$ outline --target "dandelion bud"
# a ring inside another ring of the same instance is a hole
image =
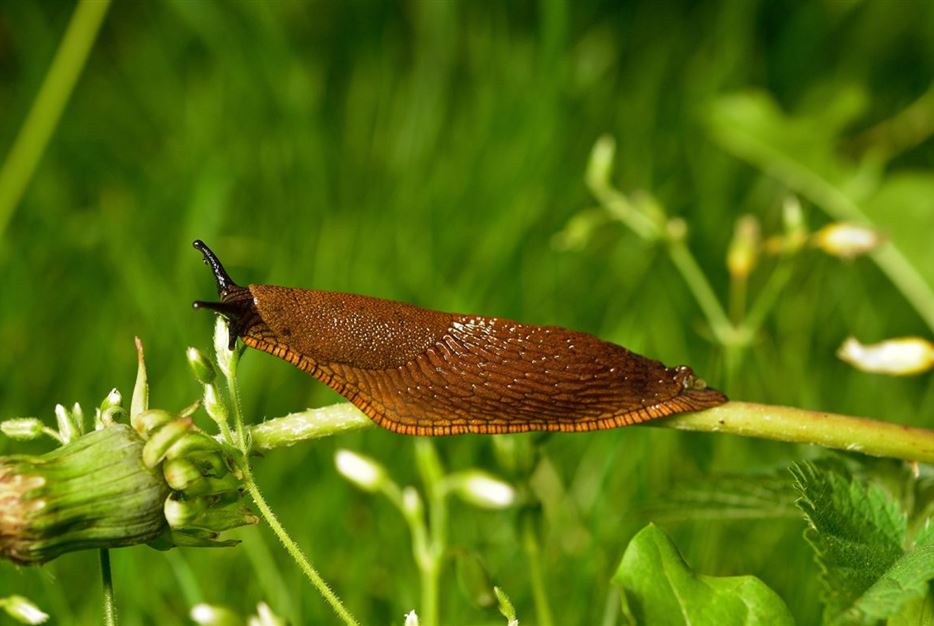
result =
[[[839,358],[858,369],[868,372],[902,376],[922,373],[934,366],[934,344],[924,339],[916,337],[897,338],[870,345],[861,344],[857,339],[849,337],[841,346],[837,353]]]
[[[212,383],[216,377],[216,371],[213,365],[207,357],[199,350],[193,347],[189,347],[186,351],[186,356],[191,370],[196,379],[202,384],[205,385]]]
[[[452,491],[464,500],[479,507],[493,509],[501,509],[509,506],[515,501],[515,491],[511,485],[485,472],[477,470],[470,470],[465,472],[454,474],[448,477]]]
[[[832,255],[848,259],[871,252],[880,246],[884,240],[880,233],[870,228],[857,224],[840,222],[831,224],[821,229],[814,235],[813,244],[825,252]]]
[[[30,600],[22,596],[17,595],[13,595],[4,598],[0,598],[0,608],[19,623],[34,625],[44,623],[49,619],[49,615],[44,612]]]
[[[335,463],[338,470],[344,477],[365,491],[375,492],[381,489],[387,482],[386,470],[382,466],[370,458],[343,449],[336,452]]]
[[[38,418],[16,418],[0,422],[0,432],[12,439],[22,441],[34,440],[43,435],[43,424]]]
[[[40,456],[20,455],[0,458],[0,557],[22,564],[43,563],[69,551],[120,546],[147,542],[159,535],[165,526],[162,508],[169,491],[160,473],[149,470],[140,462],[144,442],[130,427],[120,424],[85,435],[72,443]]]

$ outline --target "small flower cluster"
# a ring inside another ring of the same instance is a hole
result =
[[[80,405],[67,409],[62,404],[55,407],[57,430],[47,427],[38,418],[19,418],[0,422],[0,431],[18,441],[48,436],[62,445],[46,454],[0,457],[0,557],[24,564],[40,564],[69,551],[147,543],[162,550],[175,546],[228,546],[237,542],[218,540],[220,532],[259,521],[242,502],[242,451],[227,443],[218,441],[194,425],[191,415],[198,407],[198,403],[177,414],[148,407],[148,385],[141,343],[137,342],[139,369],[129,411],[129,426],[118,420],[126,413],[121,394],[114,388],[95,411],[92,431]],[[213,375],[213,366],[202,356],[194,373],[203,385]]]

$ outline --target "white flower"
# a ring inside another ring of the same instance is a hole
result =
[[[414,609],[405,615],[405,626],[419,626],[419,619]]]
[[[818,231],[814,236],[813,243],[829,254],[845,258],[850,258],[873,251],[884,241],[883,237],[876,231],[865,226],[851,223],[840,222],[831,224]]]
[[[873,345],[863,345],[856,338],[851,337],[846,339],[837,352],[837,357],[863,371],[893,375],[909,375],[921,373],[934,366],[934,344],[922,338],[912,337],[890,339]]]
[[[372,492],[377,491],[386,483],[386,473],[384,468],[373,460],[345,449],[340,449],[335,456],[335,463],[338,470],[343,476],[364,490]]]
[[[511,485],[487,473],[477,470],[472,470],[450,476],[453,491],[459,496],[466,501],[483,508],[500,509],[510,506],[515,500],[515,491]]]
[[[4,598],[0,598],[0,607],[9,615],[19,622],[31,625],[45,623],[50,616],[44,612],[30,600],[22,596],[14,595]]]

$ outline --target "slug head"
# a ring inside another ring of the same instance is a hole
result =
[[[193,308],[204,308],[220,314],[227,318],[230,326],[229,350],[233,350],[237,339],[258,320],[258,316],[253,297],[249,289],[239,286],[232,280],[220,261],[211,249],[201,240],[193,241],[193,247],[201,252],[204,258],[204,262],[211,267],[215,279],[220,302],[193,301]]]

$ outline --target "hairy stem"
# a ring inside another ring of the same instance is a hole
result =
[[[117,626],[118,621],[114,596],[109,552],[106,548],[99,550],[103,593],[103,622],[105,626]]]
[[[678,429],[721,433],[816,445],[825,447],[859,452],[867,455],[930,463],[934,463],[934,430],[911,427],[883,421],[790,407],[733,401],[706,411],[681,414],[649,422],[648,425]],[[280,435],[275,440],[266,438],[263,449],[292,445],[299,442],[350,430],[374,427],[373,423],[349,403],[342,403],[272,420],[254,428],[274,429]],[[359,419],[348,421],[348,413],[357,411]],[[284,434],[291,431],[297,437],[287,440]],[[333,415],[334,424],[328,419]]]
[[[244,483],[260,513],[284,547],[311,583],[330,605],[339,618],[348,626],[358,626],[358,622],[344,606],[339,598],[327,584],[310,562],[299,546],[289,535],[263,497],[246,462],[242,466],[244,473]]]

